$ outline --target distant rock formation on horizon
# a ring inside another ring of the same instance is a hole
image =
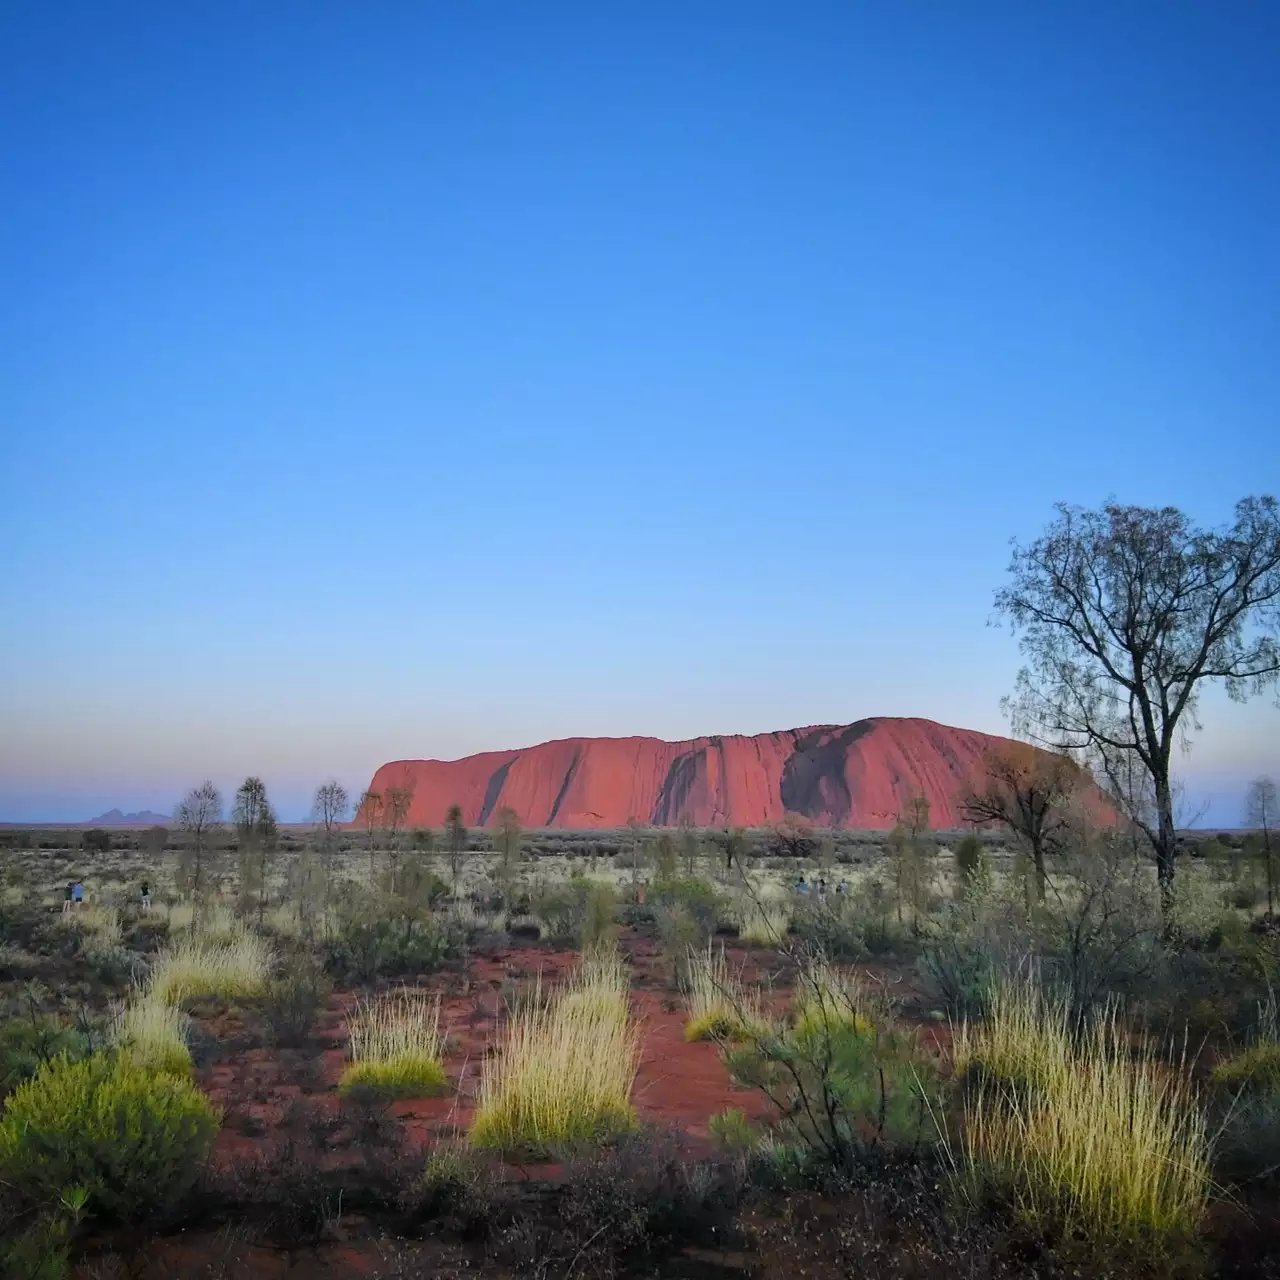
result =
[[[615,828],[634,817],[651,826],[674,826],[688,819],[698,826],[761,826],[795,813],[820,826],[859,829],[891,829],[907,799],[922,793],[929,801],[931,824],[937,829],[962,825],[959,800],[982,756],[1008,739],[917,718],[876,717],[844,725],[813,726],[751,736],[717,735],[672,743],[649,737],[563,739],[520,749],[483,753],[452,761],[400,759],[379,767],[370,788],[381,793],[399,785],[413,788],[407,826],[438,826],[456,802],[468,826],[485,826],[500,807],[511,806],[526,827]]]
[[[170,817],[147,810],[125,813],[116,807],[99,816],[80,824],[87,827],[140,827],[166,824],[172,821]]]

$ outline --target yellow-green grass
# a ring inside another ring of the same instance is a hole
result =
[[[847,1028],[868,1036],[875,1026],[869,1012],[869,1001],[856,974],[852,970],[834,965],[824,959],[816,959],[804,966],[797,977],[794,1010],[796,1032],[803,1036]]]
[[[190,1074],[192,1063],[187,1041],[190,1023],[188,1015],[175,1005],[168,1004],[151,990],[137,990],[115,1018],[112,1038],[122,1053],[141,1066],[156,1071],[182,1076]]]
[[[447,1077],[443,1066],[444,1038],[440,1028],[440,998],[429,999],[425,992],[403,989],[368,1002],[358,1002],[347,1022],[351,1062],[338,1083],[342,1093],[364,1088],[391,1097],[417,1097],[440,1093],[447,1088]]]
[[[256,934],[241,931],[229,941],[216,942],[197,937],[188,937],[177,942],[159,955],[151,974],[148,992],[164,1003],[178,1003],[190,997],[219,996],[229,999],[256,997],[266,988],[272,962],[272,953],[267,943]]]
[[[737,910],[740,940],[754,944],[778,946],[785,940],[790,924],[790,910],[787,902],[769,894],[743,895]]]
[[[112,906],[95,904],[80,907],[62,917],[65,923],[91,936],[102,946],[120,946],[123,935],[119,912]]]
[[[629,1010],[629,976],[625,962],[615,947],[604,946],[586,949],[578,967],[554,997],[564,1015],[579,1010],[585,1015],[625,1020]]]
[[[206,942],[232,942],[246,932],[246,926],[226,903],[215,900],[201,904],[199,911],[192,902],[180,902],[172,904],[167,911],[166,917],[171,935],[186,931],[198,936]]]
[[[559,1147],[599,1141],[634,1128],[635,1114],[630,1099],[639,1060],[639,1033],[628,1008],[626,968],[614,957],[587,961],[564,989],[543,1000],[540,980],[533,993],[510,1012],[502,1051],[485,1063],[470,1140],[478,1147],[545,1152]]]
[[[705,1039],[732,1040],[748,1038],[763,1031],[766,1023],[758,998],[747,994],[738,975],[731,969],[722,945],[718,949],[709,942],[706,949],[689,949],[683,983],[689,1018],[685,1030],[685,1040],[694,1041]]]
[[[1280,1042],[1268,1039],[1257,1041],[1239,1053],[1223,1060],[1216,1065],[1212,1074],[1214,1083],[1227,1089],[1243,1089],[1259,1093],[1280,1094]]]
[[[959,1184],[972,1193],[1002,1195],[1020,1216],[1038,1228],[1052,1226],[1101,1244],[1122,1242],[1173,1251],[1192,1239],[1203,1221],[1210,1189],[1209,1146],[1204,1119],[1182,1064],[1135,1058],[1127,1036],[1112,1009],[1076,1044],[1066,1032],[1067,1020],[1062,1008],[1042,1005],[1032,989],[1004,991],[989,1022],[964,1034],[959,1057],[986,1069],[987,1075],[972,1088],[963,1108],[963,1165],[957,1162]]]

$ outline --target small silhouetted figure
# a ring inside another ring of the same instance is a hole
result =
[[[807,895],[809,892],[809,886],[806,880],[802,877],[797,881],[796,889],[799,894]]]
[[[818,882],[817,892],[819,897],[825,897],[827,888],[825,878],[820,878]]]
[[[68,882],[64,892],[64,899],[62,909],[63,913],[69,913],[72,909],[72,905],[74,889],[74,882]]]
[[[149,883],[144,881],[141,886],[141,909],[144,914],[149,913],[151,905],[151,899]]]
[[[72,895],[73,907],[77,910],[83,905],[84,895],[84,887],[82,882],[78,880],[72,884]]]
[[[835,890],[837,894],[844,894],[847,890],[848,886],[846,881],[842,880],[837,885]]]

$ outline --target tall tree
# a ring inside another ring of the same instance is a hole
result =
[[[222,823],[223,803],[221,794],[211,781],[205,780],[202,784],[188,792],[175,808],[174,819],[179,828],[186,832],[191,841],[192,869],[190,884],[194,916],[200,913],[206,867],[207,847]]]
[[[344,786],[336,780],[331,780],[320,785],[314,795],[312,809],[312,820],[320,828],[326,851],[331,850],[340,826],[345,820],[349,807],[349,796]]]
[[[383,795],[374,789],[366,789],[361,795],[357,803],[357,816],[366,829],[369,864],[369,888],[374,889],[376,880],[375,847],[376,835],[382,820],[383,810]]]
[[[454,893],[456,898],[463,857],[467,842],[467,830],[464,824],[461,806],[454,804],[447,809],[444,826]]]
[[[1056,848],[1068,829],[1072,803],[1084,780],[1079,766],[1067,756],[1018,742],[1010,742],[994,747],[983,758],[960,803],[965,819],[976,825],[1001,825],[1025,842],[1034,868],[1037,898],[1044,900],[1047,881],[1046,856]]]
[[[390,879],[392,893],[397,890],[401,849],[400,845],[402,833],[411,806],[414,793],[414,785],[407,776],[402,784],[387,788],[384,799],[384,812],[390,847],[391,873]]]
[[[246,905],[256,897],[258,919],[261,924],[265,909],[268,878],[267,863],[276,843],[277,825],[267,797],[265,785],[259,777],[251,776],[246,778],[235,793],[232,816],[237,838],[240,866],[241,895]]]
[[[1272,845],[1272,830],[1279,814],[1276,782],[1268,776],[1259,776],[1249,785],[1246,801],[1246,823],[1260,835],[1260,856],[1265,868],[1267,892],[1268,915],[1274,915],[1275,879],[1275,868]]]
[[[1273,497],[1253,497],[1236,504],[1234,523],[1217,531],[1198,528],[1179,509],[1108,505],[1097,511],[1059,504],[1057,518],[1031,546],[1014,546],[1008,585],[997,593],[996,606],[1019,634],[1024,663],[1012,702],[1016,726],[1036,741],[1089,757],[1111,781],[1135,760],[1151,787],[1154,815],[1132,814],[1152,844],[1164,906],[1170,906],[1177,848],[1172,770],[1173,747],[1195,729],[1198,695],[1204,685],[1219,681],[1237,701],[1273,686],[1280,669],[1280,511]]]
[[[330,899],[333,871],[333,862],[339,829],[345,820],[349,807],[349,797],[346,788],[336,780],[332,779],[318,786],[313,799],[312,818],[320,832],[324,858],[322,877],[322,891],[324,910],[328,910]]]
[[[684,863],[685,875],[691,878],[696,874],[699,855],[701,850],[699,836],[691,818],[687,816],[680,821],[680,845]]]

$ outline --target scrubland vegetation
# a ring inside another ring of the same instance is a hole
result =
[[[407,827],[412,793],[362,796],[357,823],[338,784],[321,787],[312,828],[281,828],[259,779],[245,779],[226,827],[218,791],[204,783],[178,806],[179,830],[116,834],[0,833],[0,1092],[0,1258],[8,1277],[175,1275],[224,1274],[251,1275],[259,1244],[375,1274],[624,1275],[1114,1276],[1274,1276],[1280,1268],[1280,962],[1273,785],[1260,778],[1249,794],[1257,830],[1191,838],[1172,829],[1168,769],[1122,770],[1125,728],[1094,721],[1117,655],[1104,652],[1099,677],[1036,613],[1044,576],[1068,582],[1082,554],[1098,573],[1130,573],[1149,541],[1108,562],[1133,522],[1066,524],[1016,562],[1002,607],[1030,633],[1020,694],[1025,725],[1056,718],[1100,749],[1084,761],[1002,745],[979,764],[965,799],[968,830],[933,832],[925,799],[908,794],[889,833],[814,832],[796,815],[760,831],[528,832],[509,809],[469,832],[456,805],[435,832]],[[1198,577],[1165,577],[1140,599],[1156,613],[1109,632],[1154,665],[1123,696],[1155,701],[1141,751],[1162,750],[1159,691],[1194,689],[1198,660],[1180,632],[1197,613],[1185,582],[1218,582],[1214,636],[1199,673],[1273,657],[1222,621],[1239,541],[1206,552]],[[64,913],[62,885],[82,877],[90,902]],[[1066,603],[1068,619],[1099,607],[1093,596]]]

